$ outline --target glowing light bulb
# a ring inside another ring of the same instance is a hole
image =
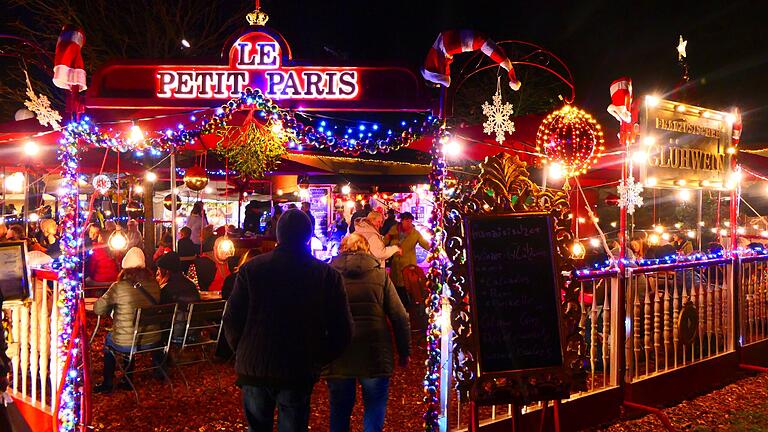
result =
[[[442,149],[443,153],[446,157],[453,158],[460,156],[462,152],[462,147],[461,143],[454,139],[452,139],[443,144]]]
[[[108,246],[113,250],[118,251],[123,250],[127,247],[128,243],[128,238],[122,230],[118,229],[111,234],[108,240]]]
[[[683,105],[679,105],[676,107],[676,111],[682,113],[686,111],[686,107]]]
[[[690,190],[685,189],[678,191],[678,199],[683,202],[688,202],[691,198],[692,195]]]
[[[638,164],[644,164],[647,162],[648,158],[648,153],[643,151],[637,151],[632,153],[632,161]]]
[[[765,230],[761,231],[760,235],[764,238],[768,238],[768,230]]]
[[[681,179],[676,182],[679,186],[685,186],[687,183],[688,182],[684,179]]]
[[[692,230],[688,230],[687,233],[688,238],[693,239],[697,238],[696,237],[696,232]]]
[[[669,241],[671,237],[670,234],[665,232],[661,234],[661,238],[666,241]]]
[[[612,228],[616,228],[617,227],[617,223],[618,222],[614,221],[610,223],[610,225]]]
[[[654,227],[654,231],[657,233],[663,233],[664,231],[664,227],[661,225],[657,225]]]
[[[576,240],[573,244],[571,249],[573,258],[577,259],[581,259],[585,256],[586,252],[586,249],[583,244]]]
[[[142,130],[138,125],[135,124],[130,127],[129,137],[127,141],[133,144],[136,144],[144,140],[144,134]]]
[[[728,232],[727,230],[723,229],[721,229],[719,233],[722,236],[727,236]]]
[[[646,186],[652,187],[657,185],[657,179],[652,177],[646,179]]]
[[[134,193],[139,194],[143,194],[144,190],[143,186],[139,185],[136,185],[133,190]]]
[[[39,215],[36,213],[31,213],[28,218],[29,222],[38,222],[40,219]]]
[[[204,188],[204,193],[208,194],[212,194],[214,191],[212,187],[208,186]]]
[[[157,176],[154,172],[148,171],[145,175],[146,180],[150,182],[154,182],[157,181],[158,177]]]
[[[221,262],[225,261],[228,258],[235,255],[235,246],[232,240],[226,237],[219,237],[215,243],[215,256],[218,261]]]
[[[734,147],[728,147],[726,151],[727,151],[728,154],[732,154],[731,155],[736,153],[736,148]]]
[[[550,178],[555,179],[555,180],[563,178],[565,174],[565,171],[562,165],[558,163],[550,163],[548,173]]]
[[[643,144],[647,146],[651,146],[655,144],[656,142],[656,141],[655,137],[651,136],[646,136],[643,140]]]
[[[648,236],[648,243],[652,245],[658,245],[660,241],[660,239],[659,235],[655,234],[652,234]]]
[[[342,194],[347,195],[348,195],[351,193],[351,189],[350,185],[345,185],[341,187],[341,190]]]
[[[675,223],[674,226],[677,230],[678,229],[682,228],[683,224],[680,222],[677,223]]]
[[[746,229],[744,227],[741,227],[737,228],[737,234],[741,235],[745,235],[746,233]]]
[[[8,192],[17,193],[23,192],[25,188],[25,175],[20,172],[16,172],[6,177],[5,182],[5,187]]]
[[[185,48],[190,48],[191,46],[191,45],[188,40],[184,39],[181,40],[181,45]]]
[[[32,141],[27,141],[24,145],[24,150],[25,154],[29,156],[34,156],[40,153],[40,147],[36,142]]]
[[[596,247],[600,246],[600,240],[596,238],[591,238],[590,240],[590,244],[591,246],[596,248]]]
[[[653,95],[647,95],[645,98],[645,102],[647,106],[652,107],[654,107],[658,105],[660,101],[660,97]]]

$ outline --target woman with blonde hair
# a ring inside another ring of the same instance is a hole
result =
[[[409,318],[392,282],[378,259],[370,254],[370,247],[365,237],[357,231],[341,239],[340,254],[331,261],[331,266],[341,272],[354,323],[354,330],[352,342],[341,357],[330,364],[324,372],[329,391],[330,405],[330,432],[349,431],[351,414],[354,407],[357,382],[361,385],[364,404],[363,431],[382,431],[387,405],[389,380],[394,367],[392,340],[390,325],[394,334],[401,368],[407,366],[410,353],[410,329]]]
[[[389,246],[385,246],[384,237],[379,233],[384,221],[384,216],[379,210],[372,211],[363,219],[359,219],[355,226],[355,233],[363,236],[369,245],[371,254],[379,260],[383,269],[385,261],[393,255],[397,253],[402,253],[402,249],[398,245]]]

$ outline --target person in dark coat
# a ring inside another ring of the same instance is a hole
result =
[[[377,258],[370,254],[368,242],[363,235],[351,234],[343,239],[339,255],[332,260],[331,266],[342,274],[355,325],[352,342],[342,356],[330,364],[323,374],[327,382],[330,398],[330,432],[349,431],[351,414],[354,407],[357,381],[361,384],[364,403],[363,429],[367,432],[382,431],[384,423],[388,396],[389,380],[394,368],[392,338],[389,328],[390,324],[395,337],[401,367],[407,366],[410,353],[410,328],[409,317],[392,282]]]
[[[278,431],[308,431],[311,391],[323,367],[338,357],[348,346],[352,336],[352,320],[341,275],[335,270],[312,256],[308,246],[312,234],[310,220],[301,210],[287,210],[281,217],[277,226],[278,245],[274,251],[257,256],[240,267],[233,291],[228,301],[223,323],[227,340],[236,353],[235,369],[238,377],[237,382],[242,391],[245,414],[251,431],[272,431],[275,406],[278,408]]]
[[[390,208],[387,211],[386,217],[380,230],[380,235],[386,236],[390,231],[392,227],[397,225],[398,223],[395,210]],[[411,215],[411,221],[413,218]],[[411,213],[406,213],[409,214]]]
[[[183,337],[186,321],[186,316],[189,304],[201,301],[200,294],[195,284],[182,273],[182,267],[179,255],[175,252],[168,252],[158,258],[157,263],[156,279],[160,287],[160,304],[178,304],[173,336],[175,340]]]
[[[192,242],[191,237],[191,228],[185,226],[179,230],[179,238],[177,242],[177,251],[180,257],[185,257],[196,256],[200,251],[199,247]]]
[[[349,234],[354,233],[356,228],[355,225],[357,220],[363,218],[367,215],[361,202],[355,202],[355,211],[351,215],[349,225]]]
[[[316,224],[315,217],[312,215],[311,210],[311,206],[309,202],[302,202],[301,206],[301,210],[308,216],[311,222],[312,230],[314,236],[314,234]]]

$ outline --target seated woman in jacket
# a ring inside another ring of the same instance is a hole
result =
[[[96,242],[94,243],[92,253],[87,263],[87,273],[86,285],[90,282],[96,282],[100,283],[109,282],[116,282],[119,271],[119,268],[115,257],[106,243],[107,237],[105,237],[111,233],[102,231],[98,233]]]
[[[152,274],[145,268],[145,256],[141,249],[134,247],[127,252],[122,261],[122,269],[116,282],[112,284],[105,294],[94,303],[94,313],[101,315],[107,315],[111,313],[113,320],[112,331],[106,335],[104,347],[104,360],[103,381],[93,389],[98,393],[109,393],[113,388],[113,382],[116,363],[116,358],[107,350],[107,346],[117,351],[129,352],[133,341],[134,322],[137,309],[158,304],[160,299],[160,288]],[[137,342],[141,346],[151,346],[159,341],[159,335],[147,337]],[[156,351],[153,359],[157,364],[162,358],[162,353]]]
[[[324,373],[330,394],[330,428],[332,432],[349,430],[350,416],[354,406],[357,381],[361,383],[364,402],[364,431],[382,431],[387,405],[389,380],[393,370],[393,351],[389,323],[395,336],[400,366],[407,366],[410,350],[410,329],[409,318],[387,273],[377,258],[370,254],[370,248],[364,236],[357,231],[343,239],[339,255],[332,260],[331,266],[342,274],[354,323],[354,330],[352,343],[341,357],[330,364]]]

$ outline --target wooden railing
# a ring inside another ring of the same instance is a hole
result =
[[[740,344],[744,346],[768,340],[768,256],[756,256],[754,257],[743,257],[739,259],[739,282],[740,288],[739,293],[740,315]]]
[[[57,348],[58,323],[59,317],[57,304],[58,282],[56,273],[51,271],[34,271],[32,281],[32,298],[23,302],[8,302],[3,305],[4,311],[8,316],[11,326],[8,355],[11,359],[11,395],[48,413],[55,404],[56,391],[54,383],[58,382],[59,375],[55,353]]]

